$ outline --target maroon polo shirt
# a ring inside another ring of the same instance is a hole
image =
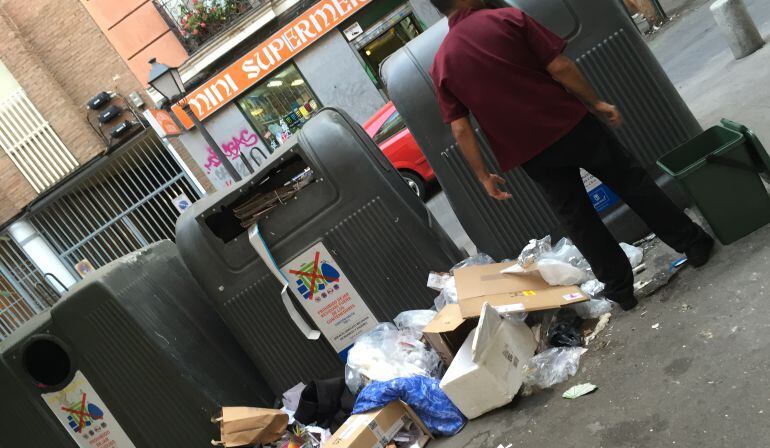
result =
[[[545,67],[562,53],[566,45],[564,40],[516,8],[461,10],[449,17],[449,32],[436,55],[431,72],[443,118],[448,123],[467,116],[470,111],[479,122],[503,171],[507,171],[531,159],[572,130],[587,115],[588,109],[548,73]]]

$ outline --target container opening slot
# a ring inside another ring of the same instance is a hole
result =
[[[29,375],[35,380],[38,385],[48,387],[60,385],[69,379],[72,367],[70,357],[62,346],[53,340],[49,339],[39,339],[33,341],[25,348],[22,359],[24,367]]]
[[[260,182],[252,186],[229,205],[223,206],[219,212],[207,216],[205,220],[212,233],[226,243],[237,237],[267,214],[283,205],[300,191],[314,182],[313,170],[297,153],[292,156],[262,176]]]

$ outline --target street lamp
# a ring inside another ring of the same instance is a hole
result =
[[[164,64],[157,62],[154,57],[148,61],[151,65],[148,83],[169,102],[169,106],[183,98],[186,93],[185,87],[178,69],[169,67]],[[210,146],[228,173],[236,182],[242,180],[241,176],[206,129],[192,110],[188,102],[182,101],[181,106],[184,111],[190,118],[205,140]]]

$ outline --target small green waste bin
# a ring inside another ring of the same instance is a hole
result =
[[[747,127],[723,119],[723,126],[715,126],[663,156],[657,162],[662,169],[680,182],[692,198],[722,244],[729,244],[749,234],[770,222],[770,197],[759,175],[769,169],[764,163],[767,155],[756,138]]]

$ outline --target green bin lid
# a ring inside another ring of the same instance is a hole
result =
[[[753,151],[755,160],[756,166],[770,175],[770,154],[768,154],[761,142],[751,129],[744,125],[727,119],[722,119],[721,122],[722,126],[734,131],[738,132],[744,135],[748,144],[747,146]]]

